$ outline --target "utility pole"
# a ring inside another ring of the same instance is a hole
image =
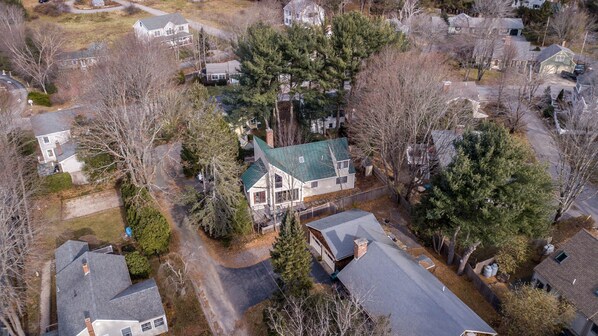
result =
[[[543,48],[545,44],[545,40],[549,24],[550,20],[550,17],[548,17],[548,18],[545,29],[542,42],[542,46]]]
[[[581,57],[583,57],[583,54],[587,38],[588,34],[588,31],[586,31],[584,37],[580,54]]]

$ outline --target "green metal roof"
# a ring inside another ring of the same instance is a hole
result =
[[[254,185],[268,172],[262,160],[258,159],[242,174],[241,178],[244,185],[246,189],[250,189]]]
[[[263,152],[268,162],[283,171],[303,182],[313,181],[337,176],[332,156],[332,152],[337,160],[349,160],[350,156],[348,148],[348,143],[346,138],[335,139],[279,148],[271,148],[261,139],[255,137],[255,142]],[[349,173],[355,173],[355,168],[350,161]],[[249,184],[245,184],[247,189]]]

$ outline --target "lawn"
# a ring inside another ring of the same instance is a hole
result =
[[[180,12],[188,19],[196,21],[220,28],[226,29],[228,25],[227,22],[235,16],[243,15],[243,10],[250,6],[253,2],[246,0],[208,0],[200,2],[194,2],[186,0],[153,0],[141,1],[137,0],[135,2],[168,12]]]
[[[85,48],[91,43],[101,41],[111,42],[133,31],[132,27],[137,20],[141,18],[151,16],[144,12],[128,16],[122,11],[116,11],[114,12],[109,12],[90,14],[64,14],[58,17],[40,16],[36,19],[31,21],[31,25],[42,22],[52,22],[57,24],[65,30],[65,35],[67,38],[67,44],[64,49],[72,51]]]
[[[484,72],[482,79],[478,84],[482,85],[486,85],[495,84],[498,80],[500,72],[496,70],[488,70]],[[477,75],[478,71],[474,67],[469,71],[468,81],[477,81]],[[459,72],[460,78],[464,79],[467,69],[463,68],[459,68]]]

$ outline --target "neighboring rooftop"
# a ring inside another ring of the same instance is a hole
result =
[[[301,12],[309,6],[318,6],[314,1],[308,0],[291,0],[288,4],[284,6],[284,9],[290,10],[297,11]]]
[[[173,14],[168,14],[156,16],[145,18],[139,20],[146,29],[150,30],[159,29],[164,27],[170,22],[176,25],[186,24],[188,22],[181,14],[177,13],[171,13]]]
[[[466,14],[462,13],[458,15],[449,18],[449,24],[454,27],[461,28],[479,28],[492,27],[502,29],[523,29],[524,25],[521,18],[486,18],[472,17]]]
[[[479,97],[479,93],[478,88],[475,81],[457,82],[446,81],[442,83],[448,90],[450,96],[454,99],[467,99],[479,102],[480,98]]]
[[[446,168],[453,160],[456,155],[456,150],[454,145],[455,141],[461,140],[463,136],[452,130],[433,130],[431,134],[439,164],[441,168]]]
[[[144,321],[154,317],[164,315],[164,311],[156,283],[153,279],[148,280],[132,285],[124,256],[90,251],[86,242],[68,241],[56,250],[56,293],[59,335],[76,335],[85,329],[85,313],[91,318],[92,322],[96,320],[123,320]],[[89,273],[85,274],[83,265],[87,265]]]
[[[241,66],[240,62],[236,60],[220,63],[207,63],[206,66],[206,74],[210,74],[217,73],[215,74],[223,73],[232,74],[236,74],[240,72],[240,66]]]
[[[542,62],[548,59],[558,53],[562,51],[563,51],[568,54],[572,57],[574,56],[574,53],[569,49],[558,44],[553,44],[548,47],[545,48],[537,55],[536,60],[538,62]]]
[[[370,241],[367,248],[367,252],[357,260],[353,260],[338,274],[338,278],[354,297],[358,298],[362,301],[362,305],[369,314],[375,316],[386,316],[390,314],[390,323],[393,333],[405,336],[431,335],[438,336],[460,336],[472,331],[477,334],[496,335],[495,331],[446,287],[432,274],[417,263],[410,255],[394,246],[376,241]]]
[[[326,243],[336,260],[341,260],[354,254],[354,240],[358,238],[365,238],[393,245],[394,244],[384,231],[372,213],[367,212],[360,210],[349,210],[308,223],[307,226],[321,232],[324,238]]]
[[[75,155],[76,153],[77,144],[74,140],[70,140],[62,144],[58,145],[57,145],[55,150],[56,154],[56,159],[59,163]],[[58,147],[59,145],[62,152],[60,152],[56,149],[60,148]]]
[[[548,257],[533,269],[552,286],[551,287],[569,301],[581,312],[598,325],[598,237],[583,229],[565,243],[560,246]]]
[[[492,48],[492,59],[503,59],[507,58],[513,61],[528,61],[532,60],[534,55],[531,51],[531,42],[514,40],[509,35],[505,39],[489,40],[484,40],[478,39],[475,44],[474,51],[474,57],[483,56],[488,53],[488,48]],[[495,46],[491,46],[492,42]]]
[[[267,162],[287,173],[300,181],[305,182],[329,178],[337,176],[334,158],[338,161],[347,160],[351,159],[346,138],[340,138],[297,145],[277,148],[272,148],[259,138],[254,137],[255,144],[263,151]],[[349,173],[355,173],[355,168],[350,161],[349,169]]]
[[[241,178],[244,185],[247,190],[257,183],[267,172],[267,169],[261,159],[257,159],[242,175]]]
[[[58,132],[67,131],[71,129],[73,121],[77,115],[86,114],[80,109],[74,108],[53,112],[48,112],[35,115],[30,119],[35,136],[41,136]]]
[[[59,59],[64,60],[76,60],[80,59],[97,57],[100,52],[106,48],[106,43],[91,43],[87,48],[75,51],[62,53],[59,55]]]

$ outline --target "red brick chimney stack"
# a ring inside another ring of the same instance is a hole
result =
[[[368,240],[365,238],[359,238],[354,240],[354,259],[358,260],[359,259],[364,255],[367,253],[368,244]]]
[[[274,134],[272,129],[270,128],[269,127],[266,131],[266,143],[272,148],[274,148]]]

